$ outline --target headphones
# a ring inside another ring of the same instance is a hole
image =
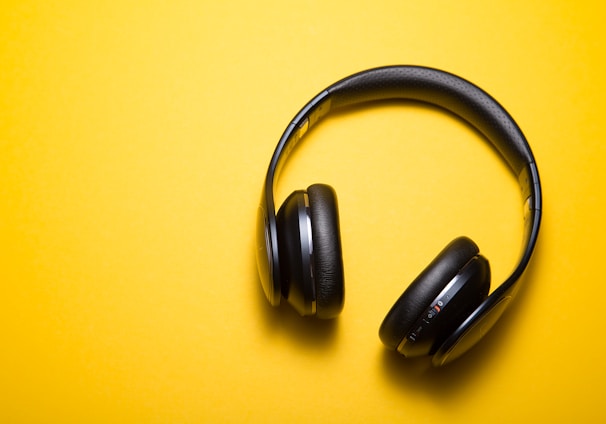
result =
[[[326,319],[336,317],[344,306],[344,283],[337,200],[335,191],[329,186],[320,183],[292,193],[275,214],[274,189],[278,175],[290,153],[308,130],[330,112],[347,107],[385,100],[400,99],[428,103],[450,111],[470,124],[488,139],[519,179],[524,201],[524,221],[523,248],[517,264],[509,277],[490,294],[490,270],[488,262],[479,252],[477,245],[470,238],[460,237],[448,244],[408,287],[387,314],[379,329],[380,339],[387,348],[397,351],[406,357],[431,356],[433,366],[441,366],[457,358],[481,339],[502,314],[517,291],[519,279],[529,264],[538,236],[541,218],[542,200],[538,171],[529,145],[513,118],[486,92],[464,79],[440,70],[416,66],[390,66],[366,70],[343,79],[325,89],[310,101],[298,112],[281,137],[271,159],[263,187],[257,222],[257,263],[263,290],[271,305],[278,306],[283,297],[301,314]]]

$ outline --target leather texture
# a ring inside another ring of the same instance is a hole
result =
[[[371,101],[395,99],[414,100],[429,103],[443,108],[457,115],[468,122],[483,134],[505,159],[518,176],[525,165],[533,161],[529,146],[523,134],[513,119],[503,107],[487,93],[473,84],[452,74],[431,68],[415,66],[389,66],[364,71],[346,78],[334,84],[327,89],[331,96],[331,110]]]
[[[395,350],[400,343],[411,330],[413,325],[425,310],[429,307],[431,303],[466,263],[479,254],[479,249],[473,241],[466,237],[459,237],[447,245],[428,266],[418,276],[408,287],[396,302],[386,316],[379,330],[379,336],[384,345],[390,349]]]
[[[344,284],[343,267],[337,197],[333,188],[323,184],[314,184],[307,188],[311,220],[313,248],[314,275],[316,294],[317,317],[325,319],[336,317],[342,310],[344,302]]]

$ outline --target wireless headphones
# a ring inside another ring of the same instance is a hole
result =
[[[433,365],[440,366],[457,358],[478,342],[502,314],[517,291],[518,281],[529,263],[537,240],[541,217],[542,199],[538,171],[529,145],[513,118],[488,94],[475,85],[450,73],[430,68],[414,66],[391,66],[367,70],[348,77],[323,90],[300,110],[285,130],[271,159],[263,188],[257,223],[257,260],[261,283],[267,299],[276,307],[284,297],[301,315],[314,315],[320,318],[333,318],[341,312],[344,301],[344,283],[337,200],[334,190],[327,185],[317,184],[291,194],[275,215],[274,189],[279,172],[294,147],[308,130],[331,111],[375,101],[394,99],[410,100],[428,103],[450,111],[466,121],[484,135],[501,155],[518,178],[523,193],[525,218],[522,253],[511,275],[490,294],[490,267],[474,242],[463,236],[451,242],[408,287],[387,314],[379,330],[380,339],[387,348],[398,351],[406,357],[431,356]]]

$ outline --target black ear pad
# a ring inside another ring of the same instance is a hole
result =
[[[344,303],[344,283],[342,253],[337,198],[333,188],[323,184],[314,184],[308,188],[313,244],[313,268],[316,292],[317,310],[317,317],[325,319],[336,317],[341,311]]]
[[[277,214],[278,238],[281,267],[281,286],[282,296],[302,315],[315,315],[320,318],[333,318],[342,310],[344,299],[343,269],[340,238],[337,200],[334,190],[326,185],[317,184],[309,187],[307,191],[295,191],[286,200]]]
[[[448,311],[446,307],[440,317],[441,325],[450,328],[458,325],[453,318],[463,319],[461,311],[465,312],[474,309],[488,293],[490,282],[490,274],[487,261],[479,255],[479,249],[473,241],[465,237],[460,237],[451,242],[408,287],[396,302],[386,316],[379,330],[380,339],[389,349],[396,350],[404,339],[427,313],[432,303],[445,288],[463,268],[473,262],[473,267],[466,277],[469,281],[464,289],[459,291],[457,298],[452,301]],[[431,348],[436,344],[436,340],[430,340],[427,348],[423,351],[414,353],[425,354],[430,354]],[[443,332],[432,328],[428,333],[434,334]]]

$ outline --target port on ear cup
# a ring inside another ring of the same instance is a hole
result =
[[[307,191],[299,190],[294,192],[287,198],[277,214],[278,238],[281,267],[281,286],[282,296],[302,315],[312,315],[326,319],[336,317],[343,308],[344,294],[343,264],[340,237],[337,198],[334,190],[328,185],[316,184],[309,187]]]
[[[464,311],[477,306],[488,293],[490,282],[490,273],[487,261],[479,255],[479,249],[473,241],[465,237],[459,237],[446,246],[430,264],[410,285],[399,298],[388,313],[380,327],[379,334],[381,340],[385,346],[392,350],[396,350],[411,331],[421,324],[430,328],[430,330],[424,330],[426,334],[434,335],[443,333],[422,320],[434,301],[463,269],[468,264],[475,258],[480,258],[471,270],[469,280],[469,286],[459,290],[455,301],[450,305],[448,313],[445,309],[440,320],[435,320],[436,324],[444,325],[443,317],[447,315],[459,317],[460,313],[452,311],[457,307]],[[424,349],[417,349],[411,352],[411,356],[417,356],[423,354],[428,354],[435,344],[434,340],[424,340]],[[448,322],[448,327],[457,323]],[[461,306],[461,303],[471,306]],[[462,283],[467,284],[467,280]]]
[[[337,197],[333,188],[323,184],[315,184],[308,187],[309,203],[313,244],[313,268],[316,292],[317,314],[319,318],[327,319],[335,317],[341,312],[344,302],[344,279]]]

